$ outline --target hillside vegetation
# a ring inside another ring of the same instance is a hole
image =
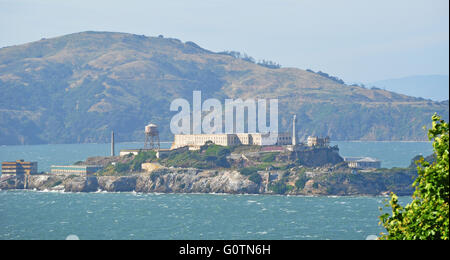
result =
[[[143,126],[149,122],[159,124],[162,140],[173,140],[168,125],[174,113],[169,110],[171,101],[180,97],[191,100],[193,90],[202,90],[202,100],[213,97],[222,101],[226,98],[279,98],[280,131],[290,130],[291,116],[297,113],[299,136],[302,140],[309,135],[328,135],[334,140],[424,140],[426,136],[422,127],[428,124],[428,118],[437,111],[448,121],[448,102],[434,102],[402,95],[379,89],[368,89],[357,86],[348,86],[324,74],[293,68],[270,67],[263,63],[259,64],[223,53],[216,53],[203,49],[194,43],[160,37],[150,37],[121,33],[97,32],[83,32],[0,49],[0,144],[72,143],[87,142],[107,142],[110,137],[110,131],[114,129],[118,141],[143,140]]]

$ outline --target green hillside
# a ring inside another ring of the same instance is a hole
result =
[[[291,117],[295,113],[298,119],[299,138],[304,138],[309,135],[328,135],[334,140],[426,140],[425,131],[421,128],[428,123],[433,113],[438,112],[448,121],[448,102],[434,102],[402,95],[379,89],[367,89],[356,86],[348,86],[316,73],[294,68],[269,68],[222,53],[215,53],[201,48],[194,43],[159,37],[150,37],[121,33],[97,32],[83,32],[0,49],[0,144],[70,143],[87,142],[107,142],[113,128],[119,141],[143,140],[143,128],[149,121],[160,125],[162,140],[171,140],[169,122],[174,113],[169,110],[170,102],[177,97],[192,99],[192,90],[202,90],[202,100],[213,97],[222,100],[226,98],[279,98],[280,130],[289,130]]]

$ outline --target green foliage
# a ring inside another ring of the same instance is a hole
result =
[[[281,175],[281,179],[279,181],[275,182],[269,184],[268,189],[272,191],[277,194],[285,194],[295,189],[295,187],[288,184],[287,183],[289,180],[290,173],[287,171]]]
[[[96,176],[125,176],[130,173],[129,168],[129,164],[123,163],[118,163],[115,165],[109,165],[104,168],[101,170],[93,174]],[[77,175],[72,175],[75,176]]]
[[[260,184],[262,181],[262,177],[257,173],[252,173],[249,178],[249,180],[257,184]]]
[[[196,151],[174,151],[169,153],[168,157],[163,160],[162,161],[165,166],[182,167],[190,167],[203,168],[207,168],[208,166],[204,160],[202,163],[200,154]]]
[[[260,170],[256,167],[247,167],[239,169],[239,171],[242,175],[247,176],[249,176],[253,174],[257,173],[258,170]]]
[[[421,156],[423,155],[418,155],[414,157],[411,161],[411,163],[409,167],[412,168],[416,169],[417,165],[417,163],[415,162],[422,160],[422,159],[431,164],[435,162],[435,155],[433,154],[426,157]]]
[[[148,151],[146,152],[139,152],[129,164],[129,169],[134,172],[138,172],[142,170],[141,166],[142,164],[142,163],[156,159],[156,152],[154,151]]]
[[[261,66],[272,69],[277,69],[281,68],[281,65],[275,62],[268,60],[263,60],[256,62],[254,58],[244,53],[242,55],[240,52],[234,51],[223,51],[216,54],[225,55],[231,56],[235,58],[240,59],[253,63],[255,63]]]
[[[417,176],[417,171],[409,168],[394,168],[390,169],[381,169],[371,172],[364,172],[352,173],[348,171],[336,171],[318,175],[313,178],[316,185],[318,183],[325,188],[327,193],[331,195],[360,194],[380,195],[386,191],[393,191],[403,196],[412,194],[414,190],[412,186],[414,180]],[[314,187],[313,183],[313,188],[317,188],[318,186]]]
[[[281,170],[280,168],[275,166],[271,163],[265,163],[267,162],[260,164],[259,164],[254,167],[258,168],[260,170],[265,170],[269,169],[274,170]]]
[[[212,162],[212,167],[218,166],[221,167],[230,167],[226,158],[231,152],[229,148],[227,147],[222,146],[213,144],[208,144],[206,150],[203,151],[203,156],[206,161],[211,162]]]
[[[114,165],[109,165],[102,170],[97,173],[96,175],[100,176],[105,175],[125,175],[130,172],[138,172],[142,171],[141,164],[147,162],[158,159],[156,157],[156,152],[154,151],[148,151],[146,152],[140,152],[130,161],[126,163],[121,163],[119,162]]]
[[[259,171],[264,171],[268,169],[279,170],[285,167],[275,167],[270,163],[263,163],[253,166],[251,166],[238,169],[238,170],[242,175],[249,176]]]
[[[316,73],[320,75],[336,82],[340,84],[345,84],[345,82],[341,79],[337,77],[333,76],[330,75],[321,71],[315,72],[309,69],[306,70],[309,72]]]
[[[114,166],[114,170],[117,172],[121,173],[129,171],[130,167],[130,165],[125,163],[118,163]]]
[[[383,235],[380,239],[397,240],[449,240],[449,125],[435,114],[432,118],[432,127],[428,132],[429,139],[433,141],[433,146],[436,160],[432,163],[427,162],[422,157],[418,162],[418,176],[413,185],[415,189],[412,202],[404,207],[399,204],[397,195],[391,193],[391,199],[389,203],[392,210],[392,216],[387,213],[380,216],[381,223],[386,229],[388,233]]]
[[[185,150],[175,151],[171,151],[168,156],[160,161],[163,165],[167,166],[182,167],[191,167],[201,169],[209,169],[221,167],[226,168],[230,167],[230,166],[226,158],[230,153],[230,148],[209,143],[201,147],[200,151],[191,151]]]
[[[228,156],[231,152],[229,148],[227,147],[214,144],[210,143],[205,144],[207,145],[202,146],[200,151],[205,155],[208,156],[214,156],[219,157]]]
[[[302,190],[304,187],[307,181],[309,180],[305,173],[301,173],[298,178],[296,182],[295,183],[296,188],[300,190]]]
[[[288,192],[293,190],[294,188],[293,186],[289,185],[282,181],[277,181],[279,182],[271,183],[269,186],[269,190],[270,190],[277,194],[285,194]]]
[[[264,154],[261,158],[261,161],[264,162],[274,162],[276,158],[276,155],[279,153],[268,153]]]
[[[257,152],[261,151],[261,146],[255,145],[231,145],[233,146],[229,146],[230,151],[238,154],[241,153],[253,152]]]

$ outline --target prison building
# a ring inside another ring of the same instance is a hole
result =
[[[67,165],[63,166],[57,165],[52,165],[51,168],[51,173],[57,175],[79,175],[84,176],[91,175],[103,169],[103,166],[97,165]]]
[[[18,175],[25,174],[37,174],[38,172],[38,167],[37,162],[27,162],[23,160],[18,160],[14,162],[2,162],[2,174],[14,174]]]
[[[188,147],[193,150],[198,149],[207,142],[211,142],[217,145],[225,146],[242,145],[254,145],[263,146],[266,140],[264,134],[260,133],[237,133],[233,134],[179,134],[175,135],[173,143],[171,149],[176,149],[182,147]],[[273,144],[280,145],[290,145],[292,142],[292,137],[290,133],[278,133],[277,139],[270,143],[272,146]]]
[[[347,163],[350,168],[359,169],[371,169],[375,168],[376,169],[381,168],[381,161],[378,160],[370,157],[345,157],[344,160]]]

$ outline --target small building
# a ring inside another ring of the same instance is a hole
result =
[[[57,175],[79,175],[84,176],[91,175],[103,169],[103,166],[97,165],[67,165],[63,166],[53,165],[51,167],[51,173]]]
[[[156,157],[159,158],[169,153],[170,151],[170,149],[132,149],[123,149],[125,150],[120,150],[120,151],[119,155],[122,156],[133,155],[137,155],[141,152],[145,152],[154,151],[156,152]]]
[[[376,169],[381,168],[381,161],[378,160],[370,157],[345,157],[344,160],[348,165],[350,168],[359,169],[369,169],[374,168]]]
[[[328,147],[330,144],[330,138],[328,137],[322,138],[315,136],[309,136],[307,139],[307,146],[312,147]]]
[[[14,174],[18,175],[25,174],[37,174],[38,172],[38,166],[37,162],[27,162],[23,160],[18,160],[14,162],[2,162],[2,174]]]
[[[141,152],[147,152],[152,150],[150,149],[122,149],[124,150],[120,150],[119,156],[136,155],[138,155],[140,151]]]

